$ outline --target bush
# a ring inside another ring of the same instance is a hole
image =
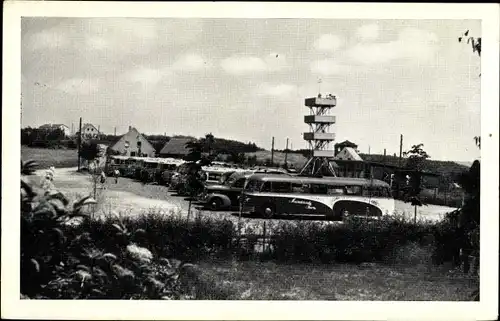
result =
[[[112,233],[114,224],[122,224],[130,231],[141,230],[145,233],[131,239],[139,245],[147,246],[157,256],[174,257],[183,260],[198,259],[216,254],[221,255],[228,254],[233,247],[233,240],[235,236],[235,229],[233,223],[228,220],[218,220],[210,218],[198,218],[192,222],[173,214],[166,215],[152,211],[135,217],[128,217],[120,218],[108,216],[98,222],[87,222],[81,228],[85,229],[99,241],[98,245],[107,250],[113,250],[117,241]]]
[[[132,231],[119,220],[102,222],[90,219],[85,207],[96,202],[88,196],[72,204],[63,194],[54,190],[41,194],[32,186],[21,179],[21,297],[40,299],[46,298],[55,299],[176,299],[187,298],[204,299],[203,295],[208,295],[206,291],[194,291],[194,297],[187,288],[185,280],[191,279],[197,274],[193,265],[155,255],[148,249],[140,245],[146,243],[147,238],[144,230],[135,225]],[[30,161],[21,163],[21,175],[27,175],[33,173],[36,164]],[[218,298],[224,298],[225,293],[214,291]],[[207,284],[199,281],[195,285],[201,288]],[[161,253],[167,253],[162,249]]]
[[[425,244],[425,236],[432,233],[430,226],[422,223],[416,224],[400,218],[389,218],[375,221],[358,220],[352,219],[341,225],[331,225],[319,226],[313,223],[301,222],[296,225],[284,224],[272,235],[272,252],[275,259],[283,261],[295,261],[308,262],[319,261],[324,263],[337,262],[359,263],[364,262],[381,262],[390,260],[396,247],[413,242],[420,244]]]

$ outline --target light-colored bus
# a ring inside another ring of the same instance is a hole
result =
[[[341,220],[348,215],[369,217],[373,218],[393,214],[395,203],[391,195],[389,184],[379,180],[375,180],[355,178],[320,178],[284,175],[255,174],[248,178],[242,193],[241,204],[243,213],[256,214],[269,218],[275,215],[322,215],[332,220]]]

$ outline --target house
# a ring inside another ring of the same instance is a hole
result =
[[[127,156],[138,156],[155,157],[155,148],[136,128],[129,126],[129,131],[125,134],[112,146],[111,145],[111,149],[120,153],[120,155]]]
[[[353,147],[345,147],[339,152],[335,154],[334,160],[343,160],[360,161],[364,161],[354,149]]]
[[[345,177],[356,177],[360,178],[367,177],[370,171],[366,164],[353,147],[344,147],[341,151],[337,152],[333,160],[337,165],[336,172],[338,176]],[[345,141],[349,143],[351,142]]]
[[[342,142],[341,142],[334,145],[334,156],[335,156],[345,148],[347,147],[357,150],[358,147],[359,146],[354,143],[347,140]]]
[[[85,123],[82,127],[82,139],[98,139],[100,134],[98,129],[93,125],[89,123]]]
[[[67,126],[63,124],[44,124],[39,127],[39,129],[50,130],[54,130],[59,129],[65,133],[63,134],[67,137],[69,137],[71,134],[70,128]]]
[[[174,137],[169,140],[164,146],[159,153],[160,157],[182,158],[189,154],[189,150],[186,146],[187,143],[193,141],[193,138],[178,137]]]

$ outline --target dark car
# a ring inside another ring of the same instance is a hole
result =
[[[239,198],[244,186],[246,179],[254,172],[234,172],[223,184],[209,185],[205,186],[205,188],[199,199],[204,205],[204,206],[213,210],[228,209],[239,206]]]

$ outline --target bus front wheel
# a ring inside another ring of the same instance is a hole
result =
[[[223,204],[222,200],[219,198],[213,198],[210,202],[210,206],[211,210],[216,211],[220,210],[222,208]]]
[[[262,206],[261,211],[260,211],[262,216],[269,219],[273,217],[274,217],[275,213],[275,209],[273,205],[269,204]]]

